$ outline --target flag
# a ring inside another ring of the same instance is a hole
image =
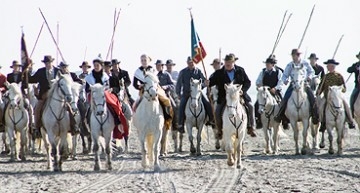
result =
[[[205,58],[206,54],[206,52],[195,29],[195,27],[192,15],[191,16],[191,53],[192,59],[195,64],[199,63],[201,60]]]
[[[22,33],[21,42],[21,63],[23,66],[23,71],[27,69],[30,64],[30,61],[26,47],[25,39],[24,37],[24,33]]]

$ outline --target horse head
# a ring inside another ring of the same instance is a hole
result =
[[[311,78],[310,87],[313,91],[316,91],[319,85],[320,85],[322,72],[320,74],[316,75]]]
[[[265,112],[265,107],[271,103],[271,97],[273,97],[270,93],[270,87],[266,86],[260,86],[262,87],[258,87],[257,90],[258,91],[257,98],[259,106],[259,113],[261,114]]]
[[[98,84],[95,84],[90,86],[91,92],[91,104],[93,112],[95,112],[97,116],[100,116],[104,114],[105,110],[106,99],[105,98],[105,88],[103,85],[96,83]]]
[[[197,108],[199,105],[199,101],[201,98],[202,81],[201,79],[195,79],[191,78],[190,81],[190,91],[191,101],[190,106],[193,108]]]
[[[158,86],[159,81],[156,75],[150,72],[145,72],[144,81],[144,97],[146,98],[150,101],[151,100],[155,100],[157,96],[157,92]]]
[[[63,74],[59,73],[57,78],[56,78],[52,84],[58,88],[61,92],[60,92],[61,94],[64,98],[66,102],[72,102],[73,98],[73,96],[72,92],[71,87],[73,83],[71,76],[67,74]]]
[[[83,85],[81,85],[81,87],[79,91],[79,100],[82,102],[86,102],[87,98],[86,100],[85,84]]]
[[[342,90],[343,92],[344,86],[342,85],[340,86],[331,86],[328,88],[327,101],[328,103],[331,107],[336,113],[339,113],[343,106],[343,95]]]
[[[16,83],[7,83],[6,86],[8,90],[8,95],[10,100],[9,107],[13,109],[15,108],[19,108],[23,107],[23,100],[22,93],[20,87],[20,85]]]
[[[240,96],[243,94],[241,88],[242,90],[242,85],[230,83],[231,84],[225,84],[224,86],[226,93],[226,107],[228,111],[228,114],[229,118],[232,118],[236,116],[240,107]]]
[[[122,77],[119,81],[119,92],[117,94],[120,101],[124,101],[126,97],[124,96],[126,96],[125,92],[126,94],[126,90],[124,80]]]
[[[291,73],[293,87],[296,91],[300,91],[304,86],[305,81],[306,77],[306,73],[304,69],[303,70],[303,65],[297,66],[294,65],[293,69]]]

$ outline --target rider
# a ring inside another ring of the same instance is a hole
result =
[[[45,67],[38,69],[34,75],[30,75],[30,71],[28,76],[29,82],[30,83],[38,83],[38,86],[40,90],[38,95],[37,98],[38,99],[37,103],[35,107],[35,128],[34,132],[35,136],[39,137],[41,136],[40,129],[42,125],[42,120],[41,122],[43,108],[47,98],[47,93],[50,88],[51,84],[51,80],[55,79],[57,73],[58,73],[59,69],[53,66],[52,63],[55,60],[49,55],[45,55],[43,60],[42,61],[45,65]]]
[[[87,61],[83,61],[81,66],[79,66],[82,70],[82,72],[79,76],[80,79],[85,79],[85,78],[89,73],[89,69],[91,68],[91,64],[90,66]]]
[[[256,81],[256,85],[257,87],[264,86],[268,86],[270,89],[270,93],[276,98],[279,103],[282,100],[281,87],[278,83],[282,76],[282,73],[280,69],[275,68],[275,63],[276,63],[275,59],[271,58],[267,58],[265,62],[264,63],[266,64],[266,68],[263,68],[258,77]],[[258,128],[262,128],[261,116],[259,112],[259,105],[257,100],[255,104],[255,109],[256,127]],[[284,129],[288,129],[289,128],[288,121],[285,117],[282,121]]]
[[[313,69],[314,69],[315,75],[319,75],[321,72],[321,77],[320,77],[322,80],[325,75],[324,68],[321,66],[317,64],[317,60],[319,59],[316,55],[315,53],[311,53],[308,59],[310,60],[310,63]]]
[[[323,63],[328,65],[327,66],[328,72],[322,80],[319,87],[317,91],[317,95],[320,95],[323,91],[324,93],[325,105],[327,100],[328,88],[331,86],[335,86],[333,85],[339,86],[343,85],[344,87],[345,88],[341,91],[344,92],[346,91],[346,87],[345,82],[343,76],[339,73],[335,71],[335,67],[340,63],[336,62],[334,59],[330,59],[327,61]],[[355,128],[354,121],[352,116],[350,112],[349,106],[345,100],[342,101],[344,105],[347,118],[348,124],[351,129]],[[323,118],[321,124],[320,131],[324,132],[326,130],[326,126],[325,121],[326,121],[325,112],[325,107],[324,109]]]
[[[133,85],[136,89],[140,91],[140,97],[142,96],[144,84],[144,71],[149,71],[154,73],[155,75],[155,70],[147,63],[151,62],[151,58],[145,54],[144,54],[140,56],[141,62],[141,67],[140,67],[135,71],[134,76]],[[165,93],[160,91],[161,87],[158,91],[158,98],[163,109],[164,115],[165,120],[171,120],[172,118],[171,113],[172,115],[172,110],[171,103],[170,99],[167,97]],[[141,101],[141,97],[136,104],[134,109],[136,109],[136,107]]]
[[[112,65],[111,61],[104,61],[104,71],[110,78],[112,69]]]
[[[214,59],[212,63],[210,64],[214,69],[214,71],[221,69],[223,65],[223,63],[220,63],[219,59],[215,58],[217,59]]]
[[[117,96],[107,91],[105,91],[105,97],[107,106],[114,117],[116,128],[114,128],[113,133],[113,138],[118,139],[122,139],[123,136],[128,136],[128,127],[125,116],[124,115],[121,109],[121,104],[118,99]],[[109,83],[109,76],[104,72],[103,67],[103,63],[104,63],[101,58],[97,58],[93,60],[93,62],[94,68],[89,75],[85,77],[86,85],[85,90],[88,94],[90,91],[90,85],[93,85],[97,83],[107,86]],[[90,113],[87,114],[88,122],[90,119]]]
[[[178,78],[179,74],[179,72],[178,71],[174,71],[173,68],[176,64],[172,61],[174,60],[168,59],[166,62],[166,71],[170,74],[172,79],[173,79],[174,82],[175,80],[174,84],[175,84]]]
[[[12,63],[12,66],[9,67],[13,69],[13,72],[8,74],[7,77],[7,81],[10,83],[20,83],[22,80],[21,66],[22,66],[18,61],[14,60]]]
[[[190,96],[190,80],[191,78],[196,79],[201,79],[203,83],[203,87],[205,87],[205,78],[203,74],[200,69],[195,66],[193,61],[190,55],[187,59],[187,65],[189,66],[180,71],[178,79],[176,86],[176,93],[180,100],[178,119],[178,131],[182,133],[184,133],[185,132],[184,127],[185,109],[187,101]],[[204,104],[205,110],[209,118],[208,122],[205,124],[213,126],[215,125],[214,121],[214,117],[212,111],[211,105],[209,101],[203,96],[205,95],[201,95],[201,99],[203,104]]]
[[[314,71],[310,64],[305,61],[306,60],[301,60],[300,56],[301,52],[297,49],[293,49],[291,53],[292,59],[292,61],[288,64],[287,65],[281,78],[281,81],[279,81],[279,85],[283,84],[287,85],[289,77],[291,77],[291,71],[293,70],[293,66],[303,66],[302,70],[305,71],[307,81],[310,81],[313,75],[314,75]],[[313,124],[318,124],[318,114],[314,95],[310,87],[309,86],[305,86],[305,92],[307,93],[308,99],[310,103],[310,107],[309,109]],[[291,83],[285,93],[283,100],[282,100],[280,105],[280,109],[276,116],[274,118],[275,121],[279,122],[283,119],[284,115],[287,105],[288,100],[292,94],[293,88],[292,84]]]
[[[244,69],[234,63],[239,58],[236,58],[234,54],[229,54],[225,56],[225,65],[219,70],[217,70],[207,83],[210,87],[216,85],[219,90],[218,95],[218,104],[215,111],[216,117],[216,121],[218,129],[222,131],[222,114],[224,109],[226,105],[226,94],[225,90],[224,85],[230,83],[238,84],[242,85],[243,97],[245,104],[248,119],[247,132],[251,137],[256,137],[254,130],[254,116],[253,107],[251,104],[251,99],[247,92],[251,85],[251,82],[248,77]],[[222,132],[219,132],[220,136]]]
[[[130,106],[133,106],[134,102],[134,100],[131,96],[128,88],[131,84],[131,80],[127,71],[120,68],[119,65],[121,62],[116,59],[112,59],[112,73],[110,79],[110,89],[111,87],[116,94],[117,92],[118,94],[120,85],[119,84],[119,80],[123,79],[124,81],[126,92],[127,96],[129,100]]]
[[[355,75],[355,85],[350,98],[350,105],[352,113],[353,116],[354,114],[354,106],[356,99],[357,99],[360,92],[359,82],[359,78],[360,62],[360,51],[356,56],[359,61],[358,61],[350,66],[347,70],[347,72],[352,74],[353,72]]]
[[[0,72],[0,89],[1,95],[4,95],[7,89],[5,85],[5,84],[7,81],[7,77],[3,74]],[[4,116],[5,106],[1,105],[0,108],[0,132],[4,132],[5,130],[3,120],[2,120]],[[0,70],[2,67],[3,66],[0,66]]]

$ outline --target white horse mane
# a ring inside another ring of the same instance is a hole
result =
[[[148,76],[152,81],[153,81],[157,83],[159,83],[159,79],[158,79],[157,75],[156,75],[153,73],[149,71],[148,71],[144,72],[145,81]]]
[[[16,95],[20,95],[22,99],[22,94],[21,89],[19,85],[20,84],[15,83],[11,83],[7,85],[8,90],[10,95],[12,94]]]

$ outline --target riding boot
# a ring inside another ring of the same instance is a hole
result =
[[[275,121],[279,123],[280,123],[284,116],[285,111],[287,106],[287,100],[283,99],[281,102],[279,111],[275,117],[274,118]]]
[[[288,118],[285,116],[283,116],[282,121],[282,125],[284,130],[288,130],[290,128],[289,123],[290,122]]]
[[[208,126],[216,127],[215,126],[215,124],[213,111],[210,103],[204,96],[205,95],[202,95],[201,98],[205,108],[206,114],[207,114],[209,119],[208,120],[205,125]]]
[[[306,91],[310,105],[310,109],[309,107],[310,112],[309,112],[312,118],[313,125],[314,124],[318,124],[319,122],[319,118],[318,113],[317,106],[315,102],[315,98],[313,93],[310,87],[306,87],[305,91]]]
[[[345,101],[344,99],[343,103],[345,108],[346,119],[348,123],[349,129],[355,129],[354,119],[353,118],[351,114],[351,112],[349,106]]]
[[[323,115],[320,128],[319,131],[321,132],[325,132],[326,130],[326,105],[324,105]]]
[[[245,108],[247,112],[248,121],[247,130],[247,134],[248,134],[252,137],[256,137],[254,126],[254,111],[253,106],[249,103],[251,102],[247,102],[245,103],[246,107],[247,108]]]
[[[255,117],[256,127],[257,129],[261,129],[263,127],[262,125],[261,118],[261,114],[259,112],[259,105],[257,100],[254,105],[255,109]]]

